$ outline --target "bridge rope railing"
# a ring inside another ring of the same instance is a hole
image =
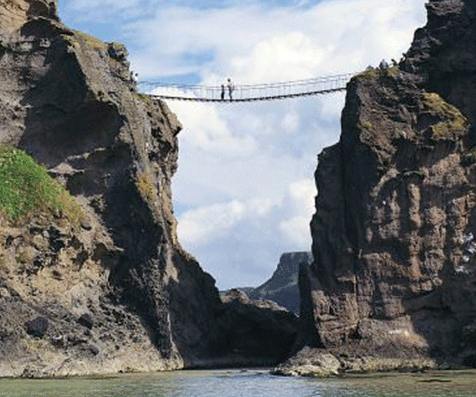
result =
[[[302,80],[287,81],[271,83],[249,84],[240,84],[234,85],[230,97],[230,92],[227,84],[221,85],[193,85],[164,83],[152,81],[144,81],[138,82],[139,89],[144,90],[154,89],[152,96],[162,99],[173,100],[213,102],[248,102],[255,101],[274,100],[324,94],[345,90],[347,84],[350,79],[356,73],[347,73],[338,75]]]

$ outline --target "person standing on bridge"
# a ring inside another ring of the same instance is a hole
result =
[[[227,84],[229,96],[230,102],[232,99],[232,94],[235,88],[235,87],[232,82],[230,78],[227,79]]]
[[[221,86],[221,100],[224,100],[225,98],[225,86],[223,83]]]

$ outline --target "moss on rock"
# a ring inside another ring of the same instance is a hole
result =
[[[441,119],[440,121],[430,127],[433,139],[440,139],[457,135],[467,130],[468,122],[458,109],[445,101],[436,93],[423,93],[424,105],[429,113]]]
[[[81,208],[70,194],[60,184],[50,177],[45,168],[37,163],[24,152],[16,149],[0,146],[0,210],[9,220],[17,221],[27,217],[34,216],[43,211],[49,211],[53,214],[59,214],[64,215],[75,223],[80,223],[83,216]]]

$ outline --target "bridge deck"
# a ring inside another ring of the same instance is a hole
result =
[[[317,79],[300,80],[266,84],[244,85],[234,85],[231,95],[227,86],[215,86],[191,85],[167,84],[147,81],[138,83],[139,87],[149,86],[155,88],[151,96],[162,99],[169,100],[194,101],[201,102],[220,102],[225,103],[248,102],[279,100],[285,99],[327,94],[345,90],[348,82],[353,74],[348,74],[316,78]]]

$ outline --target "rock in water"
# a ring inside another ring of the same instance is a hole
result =
[[[259,357],[265,365],[274,365],[286,358],[293,346],[298,332],[298,317],[272,301],[252,301],[243,293],[236,289],[233,289],[221,297],[224,309],[219,319],[222,331],[223,340],[225,343],[224,350],[236,355],[243,360]]]
[[[475,107],[476,85],[476,1],[433,1],[428,4],[428,25],[416,32],[413,45],[400,65],[383,70],[369,70],[354,77],[348,85],[346,102],[342,117],[342,132],[339,143],[321,152],[315,176],[319,194],[316,200],[316,211],[311,224],[315,263],[302,271],[303,335],[311,347],[333,353],[337,357],[346,357],[340,370],[364,368],[356,364],[365,356],[377,361],[373,369],[412,368],[419,361],[423,367],[440,363],[471,363],[471,343],[463,337],[476,321],[476,202]]]

